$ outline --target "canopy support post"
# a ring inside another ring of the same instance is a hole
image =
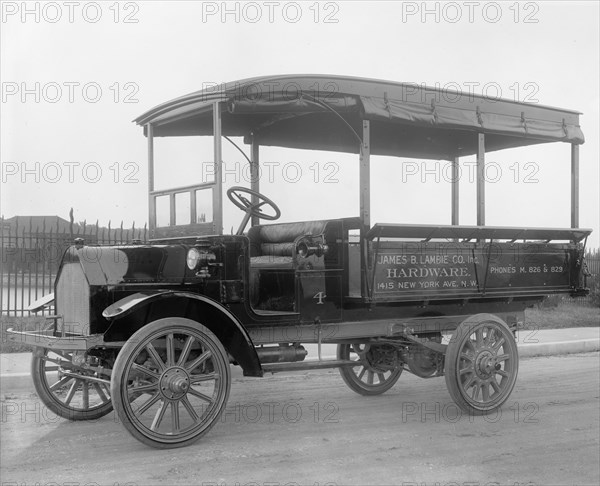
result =
[[[153,128],[152,123],[146,124],[148,147],[148,193],[149,215],[149,237],[153,238],[156,225],[156,199],[152,193],[154,190],[154,151]]]
[[[459,157],[455,157],[452,162],[452,168],[451,191],[451,225],[459,225]]]
[[[259,150],[260,146],[255,137],[252,133],[251,154],[251,167],[250,165],[251,190],[256,192],[260,192],[259,154]],[[259,224],[259,218],[256,216],[251,216],[251,226],[255,226]],[[258,204],[258,200],[257,196],[251,195],[251,201],[252,205]]]
[[[477,222],[477,226],[485,226],[485,135],[482,133],[478,133],[477,169]]]
[[[222,176],[222,151],[221,108],[221,103],[217,100],[213,105],[213,131],[214,153],[214,164],[215,184],[213,190],[213,226],[216,234],[223,235],[223,221],[222,190],[223,185]]]
[[[363,297],[369,296],[368,281],[368,245],[365,236],[370,227],[370,124],[369,120],[363,120],[363,125],[362,142],[360,146],[360,218],[362,223],[361,230],[361,292]]]
[[[579,144],[571,144],[571,228],[579,228]]]

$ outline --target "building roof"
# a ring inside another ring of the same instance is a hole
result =
[[[5,218],[1,221],[5,224],[9,224],[11,228],[24,228],[27,232],[31,228],[32,231],[39,232],[43,231],[48,232],[52,231],[56,233],[58,227],[58,232],[69,231],[70,225],[69,221],[55,215],[32,216],[24,215],[19,215],[8,218]]]

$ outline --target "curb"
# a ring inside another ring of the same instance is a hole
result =
[[[596,352],[600,351],[600,340],[596,339],[583,339],[581,340],[577,340],[557,342],[529,344],[518,346],[519,357],[554,356],[553,355],[573,354],[592,352]]]
[[[518,345],[519,357],[522,358],[548,356],[594,352],[600,352],[600,339],[582,339],[580,340],[563,341],[557,342],[524,344]],[[34,393],[33,381],[29,372],[0,373],[0,397],[4,397],[15,393]],[[241,369],[236,366],[231,368],[233,380],[243,379],[243,375]],[[331,359],[336,358],[328,353],[323,356],[324,359]],[[306,361],[312,361],[315,359],[310,359]]]

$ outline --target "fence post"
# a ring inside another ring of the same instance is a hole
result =
[[[73,208],[71,207],[69,215],[70,219],[70,225],[69,223],[70,233],[70,241],[73,241],[73,225],[74,219]]]

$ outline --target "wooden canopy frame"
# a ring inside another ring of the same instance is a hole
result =
[[[402,83],[350,77],[311,75],[287,75],[247,79],[205,89],[159,105],[136,119],[148,138],[150,234],[152,238],[179,237],[194,234],[223,234],[222,189],[222,136],[243,136],[246,143],[250,145],[251,189],[259,191],[260,145],[298,148],[310,148],[359,153],[360,163],[360,216],[365,236],[371,225],[370,190],[370,157],[374,154],[446,159],[452,161],[451,225],[459,226],[459,156],[477,155],[476,201],[477,226],[485,226],[485,152],[507,148],[559,141],[571,144],[571,228],[579,227],[579,145],[585,141],[579,125],[579,112],[563,109],[467,94]],[[181,136],[209,135],[214,137],[213,149],[215,182],[157,191],[154,185],[154,138],[158,136]],[[196,223],[196,193],[200,190],[212,190],[213,223]],[[175,196],[186,192],[190,194],[191,224],[179,229],[175,228]],[[156,197],[170,197],[170,226],[169,231],[156,227]],[[252,217],[251,225],[259,224],[257,218]]]

